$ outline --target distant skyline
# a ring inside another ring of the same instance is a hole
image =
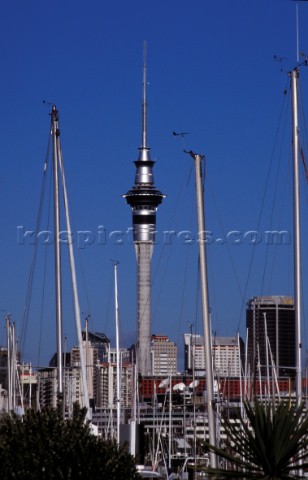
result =
[[[0,35],[2,74],[0,79],[1,95],[0,171],[1,267],[0,309],[1,313],[0,345],[5,345],[5,315],[9,312],[21,336],[29,275],[33,256],[33,236],[38,214],[40,193],[49,132],[51,102],[59,109],[62,148],[73,223],[82,319],[89,317],[89,329],[104,333],[114,342],[115,333],[112,259],[118,259],[119,304],[121,327],[121,347],[129,346],[136,341],[136,261],[131,232],[131,213],[122,196],[132,187],[141,139],[141,120],[143,41],[147,41],[148,115],[148,141],[155,164],[154,171],[155,184],[167,196],[157,213],[157,232],[152,264],[152,333],[168,335],[182,349],[184,335],[192,322],[196,333],[202,334],[194,176],[192,160],[183,150],[192,150],[206,156],[205,189],[209,295],[213,331],[219,336],[234,336],[238,332],[245,339],[245,304],[251,297],[261,295],[293,295],[293,262],[291,113],[288,72],[296,66],[296,2],[291,0],[241,0],[213,2],[206,0],[159,0],[154,3],[137,0],[132,2],[91,0],[86,4],[78,0],[55,0],[52,5],[43,0],[14,0],[2,6]],[[49,232],[53,231],[50,209],[50,181],[48,176],[42,214],[42,226],[29,313],[23,360],[45,365],[56,350],[54,308],[53,250]],[[64,331],[69,348],[76,343],[67,258],[63,247],[64,291]],[[300,73],[301,142],[307,164],[307,130],[304,113],[308,105],[308,68],[302,66]],[[308,2],[299,2],[299,50],[308,54]],[[302,246],[308,241],[308,189],[303,168],[301,168],[302,228]],[[304,361],[307,344],[307,249],[302,247]]]

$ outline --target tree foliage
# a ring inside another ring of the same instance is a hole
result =
[[[8,479],[27,480],[63,479],[68,480],[86,479],[133,480],[140,478],[136,471],[134,460],[124,447],[118,447],[115,442],[105,441],[98,437],[92,435],[89,425],[85,421],[86,410],[75,406],[72,419],[64,420],[59,410],[45,409],[39,412],[28,409],[22,419],[14,414],[4,414],[0,420],[0,478],[4,480]]]
[[[251,404],[247,402],[244,405],[244,414],[238,409],[235,421],[224,417],[224,422],[228,445],[223,449],[208,444],[209,449],[215,452],[220,459],[224,459],[228,466],[224,468],[208,468],[207,472],[212,474],[214,478],[224,479],[229,478],[276,480],[284,480],[304,478],[303,473],[308,467],[307,459],[308,451],[308,418],[303,405],[298,408],[285,402],[275,405],[271,403],[262,404],[258,402]]]

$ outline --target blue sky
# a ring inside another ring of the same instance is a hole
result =
[[[148,142],[151,147],[156,185],[167,196],[157,213],[157,243],[153,257],[152,332],[166,334],[182,348],[184,334],[194,322],[197,333],[201,333],[197,242],[184,245],[182,231],[197,232],[195,209],[194,175],[191,158],[183,153],[183,147],[206,155],[205,205],[207,229],[212,232],[214,241],[207,248],[212,329],[219,335],[235,335],[238,330],[245,338],[245,318],[243,305],[252,295],[293,294],[292,253],[292,186],[289,79],[286,73],[296,65],[296,41],[295,2],[288,0],[240,0],[212,2],[205,0],[112,1],[98,0],[78,1],[13,0],[2,5],[0,22],[1,62],[0,206],[1,234],[0,308],[3,317],[0,342],[5,343],[4,315],[9,311],[20,335],[33,249],[28,243],[19,241],[17,232],[35,229],[49,129],[49,108],[43,101],[55,103],[60,111],[61,140],[75,231],[88,230],[93,233],[94,243],[79,249],[77,265],[82,316],[91,315],[90,328],[114,338],[112,258],[119,260],[119,294],[121,325],[121,345],[128,346],[134,342],[136,329],[136,263],[133,245],[126,240],[118,246],[110,232],[127,230],[131,225],[131,213],[122,196],[133,186],[136,161],[141,140],[141,94],[143,41],[147,40],[148,92]],[[54,283],[52,272],[52,248],[48,249],[45,275],[43,247],[38,256],[23,360],[46,363],[55,350]],[[63,251],[64,275],[64,331],[70,347],[76,340],[65,254]],[[308,52],[308,3],[299,1],[299,34],[301,51]],[[290,233],[290,243],[267,247],[264,233],[268,230],[283,230]],[[302,245],[307,243],[307,185],[302,170]],[[308,100],[308,68],[301,68],[303,110]],[[303,298],[307,297],[307,253],[303,247]],[[249,231],[257,231],[261,242],[251,245]],[[165,231],[176,231],[169,246],[163,240]],[[242,242],[236,244],[232,233],[222,245],[218,240],[235,231]],[[98,239],[103,226],[106,230],[106,244],[102,245]],[[183,140],[172,135],[173,131],[190,132]],[[47,226],[47,205],[42,223]],[[282,62],[275,61],[273,55],[287,59]],[[303,148],[307,150],[307,142],[303,134]],[[303,324],[304,345],[307,331]]]

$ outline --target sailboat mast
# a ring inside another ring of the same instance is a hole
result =
[[[87,371],[89,360],[86,363],[83,345],[81,326],[80,308],[78,294],[76,270],[73,247],[71,240],[68,244],[71,279],[72,284],[75,319],[77,333],[79,348],[81,371],[83,391],[83,403],[87,410],[86,417],[87,415],[87,420],[91,420],[92,416],[89,403],[89,397],[87,375]],[[58,153],[57,153],[62,181],[64,202],[66,223],[67,232],[72,232],[69,211],[68,199],[63,161],[60,140],[58,143]],[[86,354],[89,358],[88,322],[86,319]],[[90,371],[92,371],[92,367],[90,367]],[[62,339],[62,332],[61,337]]]
[[[296,355],[296,393],[297,405],[300,405],[302,401],[302,354],[301,331],[301,271],[300,226],[300,203],[299,180],[299,160],[298,156],[299,150],[299,136],[298,113],[298,88],[299,68],[297,67],[290,73],[291,79],[292,109],[292,140],[293,162],[293,209],[294,235],[294,285],[295,307]]]
[[[212,353],[211,335],[210,322],[207,279],[206,258],[205,240],[199,237],[200,274],[202,298],[203,328],[204,326],[204,343],[205,353],[206,373],[207,397],[208,414],[209,434],[209,440],[212,445],[216,445],[216,434],[214,408],[214,395],[213,376]],[[202,175],[201,166],[201,162],[204,156],[199,154],[194,154],[193,152],[189,152],[194,159],[195,165],[196,194],[197,200],[197,205],[198,227],[199,235],[203,235],[205,231],[204,209]],[[216,454],[212,451],[210,454],[210,464],[212,468],[216,468]]]
[[[117,444],[120,445],[120,417],[121,413],[120,392],[120,361],[119,338],[119,319],[118,296],[117,273],[117,267],[118,263],[117,260],[114,264],[114,272],[115,294],[115,315],[116,337],[116,394],[117,416]]]
[[[55,105],[53,105],[51,114],[52,122],[52,135],[53,157],[53,170],[54,176],[53,180],[54,192],[54,242],[55,264],[55,281],[56,303],[56,325],[57,347],[57,370],[58,392],[58,401],[61,401],[63,393],[62,351],[62,293],[61,270],[61,262],[60,239],[59,235],[60,229],[60,212],[59,189],[58,158],[58,145],[60,132],[58,122],[58,112]]]
[[[12,394],[11,373],[11,339],[10,341],[11,335],[11,326],[10,317],[8,314],[6,317],[6,321],[7,343],[7,376],[8,382],[7,380],[8,385],[7,404],[7,411],[10,412],[12,408]]]

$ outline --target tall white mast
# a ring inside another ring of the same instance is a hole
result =
[[[58,403],[63,402],[63,355],[62,312],[62,287],[61,264],[60,239],[60,219],[59,168],[60,170],[63,189],[65,214],[67,230],[71,236],[71,228],[65,175],[60,140],[60,133],[58,121],[58,112],[54,104],[51,114],[52,122],[53,156],[54,178],[54,233],[55,255],[55,270],[56,292],[56,314],[57,336],[57,357]],[[87,410],[87,419],[91,418],[85,362],[82,338],[81,327],[80,310],[77,287],[77,281],[74,256],[72,239],[70,238],[68,242],[69,255],[72,285],[76,327],[78,339],[79,347],[83,393],[83,403]]]
[[[55,263],[55,281],[56,303],[56,325],[57,347],[57,370],[58,392],[58,401],[61,402],[63,395],[63,383],[62,360],[63,353],[62,340],[62,291],[61,268],[61,262],[60,239],[59,235],[60,229],[60,212],[59,189],[58,161],[59,141],[60,132],[58,122],[58,112],[55,105],[53,105],[51,114],[52,124],[52,131],[51,129],[52,137],[53,154],[54,192],[54,241]]]
[[[292,140],[293,162],[293,208],[294,236],[294,284],[296,335],[296,393],[297,405],[300,405],[302,401],[302,354],[301,331],[301,257],[300,234],[300,199],[299,176],[299,134],[298,111],[298,88],[299,68],[297,67],[290,73],[291,79],[292,107]]]
[[[6,322],[7,344],[7,377],[8,381],[7,382],[8,386],[7,399],[7,408],[8,412],[10,412],[12,408],[12,392],[11,371],[12,367],[11,362],[11,326],[10,317],[8,314],[6,317]]]
[[[117,444],[120,445],[120,421],[121,409],[120,394],[121,396],[120,389],[120,361],[119,338],[119,319],[118,296],[117,273],[118,262],[116,260],[114,263],[114,273],[115,295],[115,315],[116,337],[116,394],[117,416]]]
[[[209,308],[207,279],[206,256],[206,250],[205,239],[201,237],[205,231],[205,218],[204,211],[203,188],[201,162],[205,155],[196,154],[190,151],[190,154],[194,160],[195,164],[195,172],[196,190],[199,242],[200,270],[200,275],[202,298],[203,328],[204,326],[204,340],[206,371],[207,399],[209,431],[209,441],[211,445],[216,445],[216,432],[214,406],[213,366],[212,363],[212,351],[211,332]],[[210,454],[210,464],[212,468],[216,468],[216,454],[212,451]]]
[[[92,415],[91,414],[89,402],[89,396],[87,378],[86,365],[82,339],[80,307],[79,302],[77,284],[77,279],[72,238],[68,243],[71,279],[72,283],[73,296],[75,319],[76,328],[78,340],[81,370],[83,393],[83,403],[87,410],[87,419],[90,420]],[[72,232],[71,227],[67,192],[65,175],[60,142],[58,143],[58,157],[62,181],[63,189],[65,213],[67,231],[71,233]],[[86,348],[88,351],[88,341],[86,341]]]

